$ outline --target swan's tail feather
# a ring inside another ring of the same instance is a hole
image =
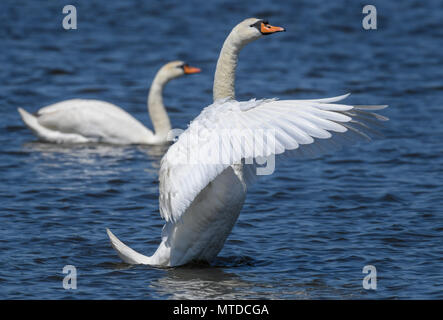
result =
[[[106,230],[111,242],[112,247],[114,248],[121,259],[125,262],[129,264],[151,264],[151,258],[143,255],[137,252],[126,245],[122,242],[107,228]]]
[[[60,138],[60,134],[55,131],[50,130],[41,125],[38,120],[38,117],[34,115],[19,107],[18,111],[23,121],[26,125],[36,136],[45,141],[54,142],[58,143],[61,139]]]
[[[41,126],[38,122],[38,121],[37,117],[31,114],[25,110],[19,107],[18,110],[19,113],[23,121],[29,129],[31,129],[36,135],[40,136]]]
[[[18,108],[18,111],[23,121],[30,130],[39,138],[44,141],[52,142],[57,143],[84,143],[89,142],[88,138],[83,137],[79,134],[71,133],[65,133],[47,128],[39,122],[39,117],[32,114],[21,108]]]

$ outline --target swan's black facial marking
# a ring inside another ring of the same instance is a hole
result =
[[[188,64],[184,63],[179,65],[178,64],[177,68],[180,68],[184,70],[184,68],[188,66]]]
[[[265,23],[266,22],[267,24],[267,21],[259,20],[258,21],[251,25],[250,26],[250,27],[254,27],[255,28],[261,33],[261,23]]]

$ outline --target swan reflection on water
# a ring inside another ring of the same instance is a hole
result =
[[[169,147],[169,144],[157,145],[147,146],[149,145],[118,145],[97,143],[75,144],[57,144],[38,141],[31,141],[23,144],[23,151],[31,153],[32,152],[39,152],[45,159],[57,159],[58,161],[67,160],[75,160],[82,164],[89,164],[104,160],[100,156],[117,162],[126,159],[135,158],[137,152],[145,154],[148,158],[145,160],[157,162],[159,166],[159,162]],[[60,155],[66,156],[66,158],[60,158]]]
[[[306,299],[308,295],[307,291],[309,288],[302,284],[300,284],[293,288],[289,288],[284,292],[275,292],[270,294],[269,288],[275,287],[275,283],[266,282],[259,284],[251,279],[251,281],[247,280],[247,274],[243,277],[237,268],[241,268],[241,261],[238,266],[226,267],[223,261],[238,259],[238,257],[220,257],[215,260],[215,264],[194,264],[173,268],[161,268],[163,275],[157,278],[146,280],[146,285],[150,291],[153,290],[159,295],[169,299],[176,300],[229,299],[278,299],[290,297],[294,299]],[[151,268],[153,267],[138,265],[138,266],[123,264],[120,263],[118,268]],[[256,278],[258,275],[248,275]]]
[[[109,262],[109,266],[115,271],[127,272],[137,275],[144,274],[144,286],[151,291],[155,291],[158,296],[174,300],[200,300],[223,299],[227,300],[240,299],[280,299],[284,298],[301,299],[308,299],[308,291],[314,286],[318,287],[318,283],[304,283],[296,280],[293,287],[289,287],[283,291],[270,293],[269,288],[277,287],[278,279],[274,281],[265,280],[258,284],[256,278],[261,276],[250,272],[250,265],[263,264],[250,257],[244,256],[222,256],[217,258],[211,263],[193,263],[178,267],[155,267],[144,265],[132,265],[125,263],[120,263]],[[132,269],[136,269],[134,274]]]
[[[191,266],[183,268],[176,268],[166,269],[165,275],[149,283],[150,288],[156,291],[160,295],[166,296],[170,299],[217,299],[221,296],[225,299],[237,299],[254,294],[252,290],[253,284],[243,280],[239,276],[232,273],[225,272],[222,268],[207,267],[201,266]]]
[[[160,161],[167,149],[169,145],[145,146],[132,145],[126,146],[122,146],[106,144],[56,144],[37,141],[27,142],[22,145],[22,151],[29,154],[26,160],[26,165],[40,177],[48,179],[52,181],[61,181],[61,179],[83,180],[98,177],[128,180],[128,178],[134,179],[140,177],[145,180],[157,180]],[[64,183],[64,188],[68,186]]]

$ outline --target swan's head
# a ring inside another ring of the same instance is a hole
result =
[[[163,66],[159,71],[158,74],[167,81],[177,78],[184,75],[197,73],[201,72],[201,69],[194,67],[190,66],[186,63],[182,61],[172,61]]]
[[[270,25],[266,20],[255,18],[248,18],[241,22],[236,26],[234,28],[231,33],[232,41],[234,41],[237,45],[242,46],[261,37],[261,36],[273,34],[277,32],[282,32],[286,30],[284,28]]]

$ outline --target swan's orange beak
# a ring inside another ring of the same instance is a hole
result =
[[[267,24],[266,24],[262,22],[260,28],[261,33],[265,35],[274,33],[279,32],[283,32],[286,30],[282,27],[274,26]]]
[[[201,72],[201,69],[196,67],[193,67],[188,65],[184,65],[183,68],[185,74],[192,74]]]

